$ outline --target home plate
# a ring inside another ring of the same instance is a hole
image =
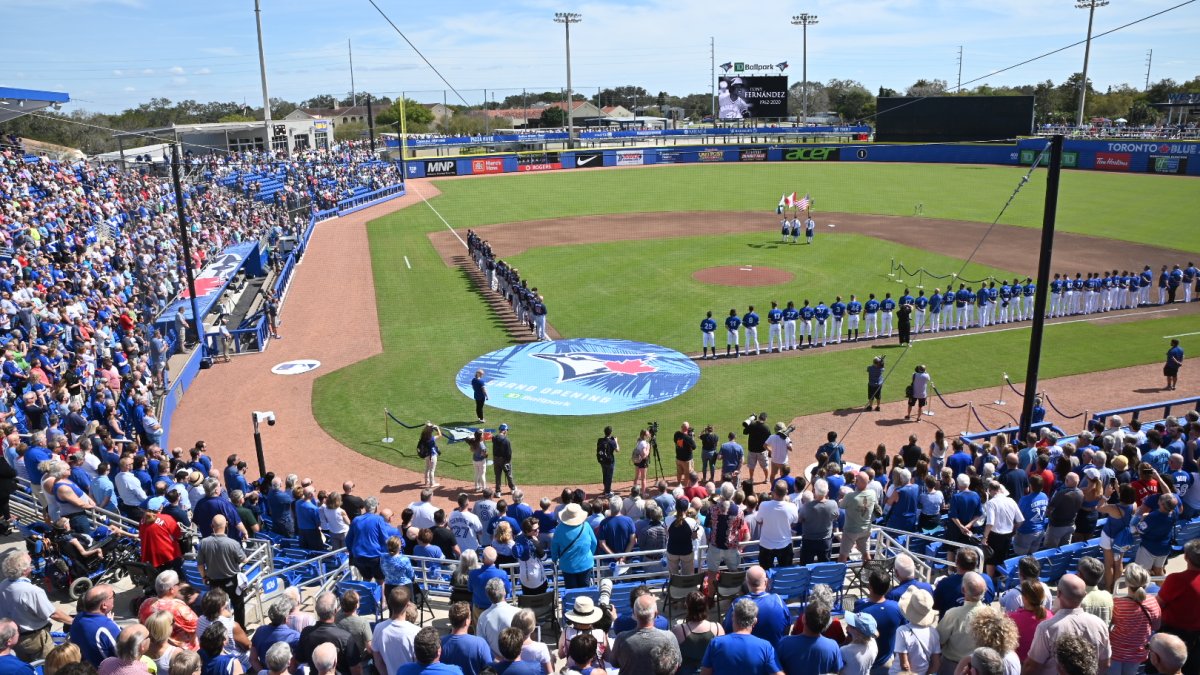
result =
[[[829,223],[826,225],[830,228],[835,228],[836,226],[837,225],[833,223]]]

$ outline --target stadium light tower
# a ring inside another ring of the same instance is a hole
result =
[[[1081,126],[1083,121],[1087,82],[1088,65],[1090,53],[1090,43],[1092,35],[1094,12],[1097,7],[1102,7],[1109,4],[1109,0],[1078,0],[1075,5],[1078,9],[1088,9],[1089,15],[1087,34],[1085,45],[1085,55],[1078,99],[1078,108],[1076,118],[1076,127]]]
[[[570,12],[555,12],[554,22],[563,24],[565,29],[567,97],[566,113],[567,117],[568,135],[567,143],[568,148],[573,147],[573,97],[571,77],[570,24],[581,22],[581,14]]]
[[[818,17],[814,14],[802,13],[792,17],[791,24],[802,26],[803,34],[802,42],[803,46],[802,67],[802,115],[801,123],[806,125],[808,114],[807,77],[807,26],[818,24]]]

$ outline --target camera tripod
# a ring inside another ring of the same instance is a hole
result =
[[[649,425],[651,453],[653,458],[655,470],[654,479],[655,485],[665,477],[663,469],[657,441],[658,424],[654,422]]]

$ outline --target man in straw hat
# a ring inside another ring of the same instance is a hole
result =
[[[899,628],[896,633],[892,671],[927,672],[934,673],[939,671],[941,658],[941,645],[938,631],[936,627],[938,613],[933,608],[933,599],[931,593],[919,587],[911,586],[901,597],[898,604],[909,623]]]

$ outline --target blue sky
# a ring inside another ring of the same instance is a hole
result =
[[[574,1],[512,0],[505,2],[376,0],[470,103],[482,101],[484,87],[505,94],[565,87],[563,28],[551,20],[555,11],[581,12],[584,21],[572,27],[573,83],[577,91],[594,94],[598,88],[631,84],[678,94],[707,91],[710,85],[710,36],[716,39],[716,62],[788,63],[791,81],[801,79],[801,32],[788,19],[801,11],[818,14],[820,23],[809,28],[808,57],[810,80],[857,79],[872,90],[882,85],[901,90],[919,78],[956,80],[958,46],[963,46],[963,81],[1084,38],[1088,14],[1068,0],[864,0],[858,2],[754,0],[644,0]],[[3,0],[0,21],[6,28],[0,48],[0,85],[70,92],[73,102],[69,110],[117,111],[156,98],[261,102],[252,0]],[[395,96],[403,91],[426,102],[442,100],[444,85],[365,0],[262,0],[270,95],[296,101],[326,92],[340,96],[351,89],[345,42],[353,39],[356,89]],[[1154,49],[1151,81],[1169,77],[1181,82],[1200,74],[1195,45],[1200,43],[1200,6],[1198,2],[1093,42],[1089,77],[1099,89],[1126,82],[1140,88],[1145,80],[1147,49]],[[984,81],[995,86],[1064,79],[1081,68],[1084,48],[1080,46]],[[1184,0],[1116,0],[1096,12],[1096,33],[1173,6]]]

